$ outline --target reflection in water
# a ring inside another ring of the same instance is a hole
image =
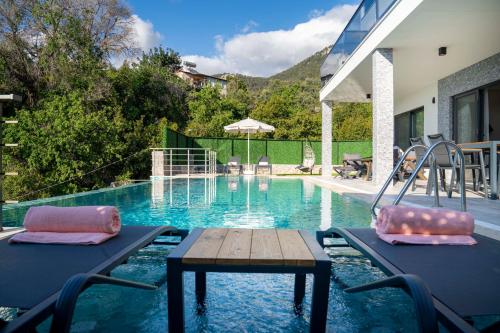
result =
[[[331,190],[325,188],[321,188],[321,219],[320,230],[326,230],[332,226],[332,194]]]
[[[313,198],[314,192],[316,188],[316,184],[315,186],[314,183],[307,181],[303,181],[303,191],[304,201],[307,202],[311,201]]]
[[[3,208],[5,226],[20,226],[29,207],[35,205],[73,206],[92,205],[109,205],[118,207],[124,225],[169,225],[187,229],[217,227],[271,228],[303,229],[313,231],[334,226],[368,226],[370,221],[369,205],[363,203],[313,185],[300,179],[293,179],[261,177],[216,177],[212,178],[193,178],[155,179],[149,182],[127,186],[109,190],[97,191],[12,205]]]
[[[178,179],[170,178],[153,178],[151,182],[151,198],[152,208],[158,208],[167,203],[170,207],[186,205],[187,207],[196,206],[210,206],[216,199],[216,177],[206,177],[204,178],[197,178],[193,179],[189,178]]]

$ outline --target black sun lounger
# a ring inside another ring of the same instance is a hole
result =
[[[473,317],[496,315],[500,315],[500,241],[474,234],[478,244],[471,246],[449,245],[391,245],[378,238],[374,229],[364,228],[332,228],[326,231],[317,231],[317,239],[323,247],[323,238],[343,238],[349,245],[362,253],[375,265],[391,277],[369,284],[346,289],[345,292],[356,292],[387,287],[398,287],[408,292],[415,303],[420,332],[434,332],[438,330],[437,319],[452,332],[478,332],[473,326]],[[483,330],[485,332],[500,332],[500,321]],[[334,244],[335,248],[342,244]]]
[[[54,307],[61,290],[67,281],[76,275],[85,275],[93,281],[87,282],[87,286],[92,283],[107,283],[123,285],[147,289],[147,285],[115,279],[107,278],[112,269],[125,262],[133,254],[152,243],[159,236],[166,235],[186,237],[187,231],[165,226],[160,227],[140,226],[124,226],[118,235],[101,244],[88,246],[76,245],[30,244],[9,244],[7,239],[0,240],[0,307],[18,308],[20,316],[11,322],[0,324],[0,332],[25,331],[31,331],[54,312]]]

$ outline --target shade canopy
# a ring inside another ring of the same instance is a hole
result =
[[[248,118],[237,122],[223,127],[225,131],[231,133],[246,133],[248,134],[262,132],[271,132],[275,130],[273,126],[266,124],[250,118]]]

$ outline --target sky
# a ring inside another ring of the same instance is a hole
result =
[[[197,70],[205,74],[232,73],[267,77],[290,67],[334,42],[345,26],[358,4],[359,0],[226,0],[126,0],[133,14],[136,46],[146,51],[155,46],[169,47],[180,53],[183,60],[191,61],[197,63]]]

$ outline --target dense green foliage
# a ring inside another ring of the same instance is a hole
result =
[[[23,96],[22,104],[7,104],[3,114],[19,120],[19,125],[5,127],[5,142],[19,142],[21,147],[5,150],[5,169],[19,171],[19,177],[6,178],[4,188],[6,198],[23,200],[93,189],[108,185],[112,181],[130,178],[139,179],[147,177],[150,171],[149,147],[161,145],[161,134],[165,126],[192,136],[232,136],[223,132],[223,126],[249,116],[274,125],[277,131],[260,137],[291,139],[319,139],[321,135],[321,115],[318,97],[320,87],[317,73],[325,51],[319,52],[288,70],[269,78],[251,78],[239,75],[228,76],[227,94],[222,94],[219,88],[209,87],[194,90],[174,74],[181,64],[181,59],[175,51],[167,48],[155,48],[137,58],[138,54],[132,43],[131,26],[134,19],[123,1],[115,0],[77,1],[73,0],[6,0],[0,2],[0,93],[16,93]],[[334,138],[339,139],[370,139],[370,109],[364,105],[336,105]],[[111,65],[111,60],[128,58],[118,70]]]

